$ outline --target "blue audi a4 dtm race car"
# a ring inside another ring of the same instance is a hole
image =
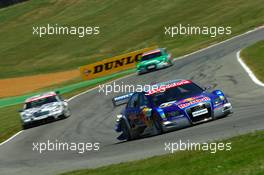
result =
[[[121,133],[117,139],[122,140],[130,140],[146,136],[157,135],[170,130],[178,129],[226,116],[232,112],[232,105],[221,90],[215,90],[209,93],[207,90],[200,87],[196,84],[189,80],[174,80],[157,84],[141,92],[136,92],[114,97],[112,100],[115,107],[122,104],[126,104],[125,108],[122,111],[117,117],[115,129],[116,132]]]

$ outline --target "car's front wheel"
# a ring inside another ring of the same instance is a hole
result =
[[[71,113],[69,109],[67,109],[64,113],[61,118],[64,119],[70,117]]]
[[[71,116],[71,112],[68,108],[67,110],[68,111],[64,114],[66,118]]]
[[[142,75],[142,72],[138,71],[137,70],[137,75]]]
[[[22,124],[22,129],[25,130],[30,128],[30,124],[24,124],[26,123]]]
[[[173,66],[173,64],[172,60],[170,60],[168,61],[169,65],[169,66]]]

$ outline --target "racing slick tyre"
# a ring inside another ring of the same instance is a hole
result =
[[[163,130],[160,122],[159,121],[158,117],[155,115],[154,114],[153,120],[153,124],[155,128],[156,132],[156,135],[159,135],[163,133]]]
[[[169,63],[169,67],[174,65],[173,64],[173,63],[170,59]]]
[[[61,119],[65,119],[71,116],[71,114],[70,110],[66,111],[60,118]]]
[[[132,140],[131,134],[127,125],[125,121],[123,120],[121,120],[121,129],[123,133],[123,135],[128,141],[131,140]]]
[[[232,116],[233,112],[231,111],[229,111],[225,113],[221,118],[229,117]]]
[[[30,128],[31,127],[30,124],[22,124],[22,129],[25,130]]]
[[[66,113],[65,115],[64,113],[65,118],[67,118],[71,116],[71,111],[69,109]]]
[[[142,75],[144,73],[138,72],[137,71],[137,75]]]

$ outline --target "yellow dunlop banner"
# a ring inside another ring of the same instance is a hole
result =
[[[86,65],[79,67],[80,72],[83,79],[84,80],[86,80],[100,77],[114,73],[131,68],[134,68],[136,64],[140,59],[143,53],[154,49],[158,47],[156,46],[147,48],[135,51],[121,55],[106,59],[105,59],[101,61]]]

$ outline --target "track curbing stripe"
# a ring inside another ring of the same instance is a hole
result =
[[[1,146],[8,142],[14,138],[18,135],[24,131],[22,130],[18,132],[6,140],[1,143],[0,142],[0,146]]]
[[[241,65],[247,73],[253,82],[258,85],[264,87],[264,83],[261,82],[255,75],[251,70],[245,63],[240,56],[241,50],[236,53],[237,60]]]

